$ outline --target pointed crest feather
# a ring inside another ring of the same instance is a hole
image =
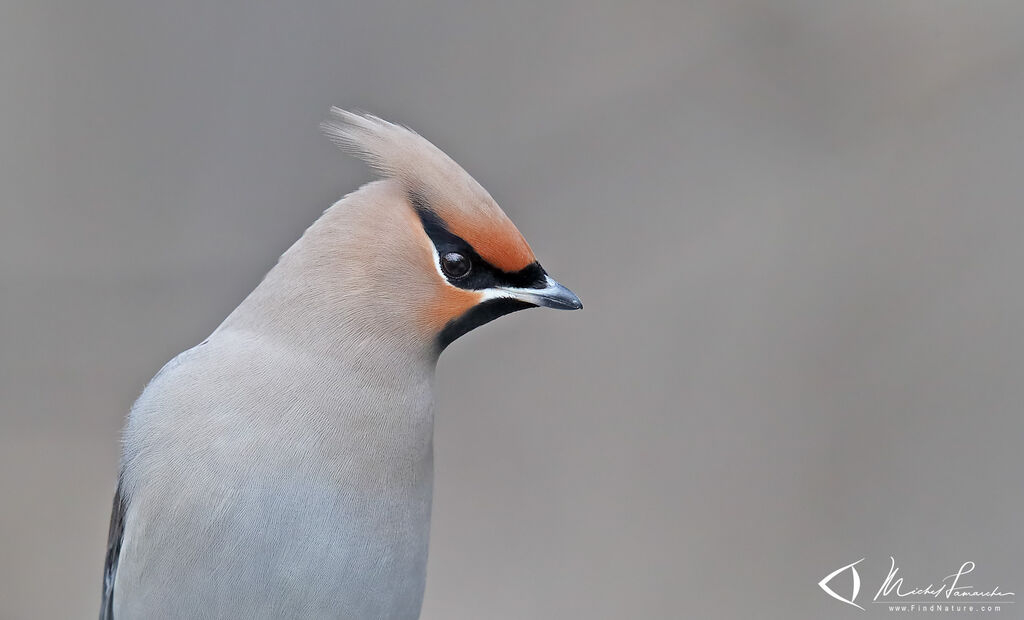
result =
[[[369,114],[352,112],[332,107],[330,119],[320,124],[322,131],[342,149],[360,158],[386,177],[402,181],[407,191],[422,196],[453,233],[465,239],[488,261],[506,271],[516,271],[536,260],[526,241],[485,189],[451,158],[423,137],[409,129]]]
[[[321,129],[328,138],[345,151],[358,157],[386,177],[399,179],[407,184],[409,188],[419,191],[429,189],[431,178],[461,176],[472,180],[464,170],[441,150],[409,128],[395,124],[370,114],[343,110],[337,107],[331,107],[331,120],[321,123]]]

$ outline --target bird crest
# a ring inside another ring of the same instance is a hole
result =
[[[519,231],[486,190],[445,153],[414,131],[372,115],[347,111],[334,107],[331,111],[331,118],[321,124],[322,131],[342,149],[360,158],[385,177],[397,180],[404,185],[414,208],[420,211],[428,211],[439,219],[450,232],[471,244],[475,251],[492,265],[506,272],[516,272],[530,265],[536,260],[531,249]]]

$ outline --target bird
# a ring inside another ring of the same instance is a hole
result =
[[[527,308],[582,309],[581,299],[546,273],[526,240],[489,193],[449,156],[413,130],[368,114],[334,108],[320,128],[333,142],[365,161],[379,176],[329,207],[279,259],[259,284],[204,341],[173,358],[149,382],[130,410],[122,432],[120,469],[111,518],[102,588],[101,620],[184,618],[279,618],[418,619],[424,595],[432,498],[435,371],[440,354],[458,337],[501,316]]]

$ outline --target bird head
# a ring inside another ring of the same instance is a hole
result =
[[[441,150],[415,132],[373,116],[331,108],[332,117],[320,126],[327,136],[344,149],[360,157],[385,178],[360,198],[359,191],[339,203],[352,202],[351,215],[365,214],[359,226],[370,233],[353,243],[363,258],[374,254],[386,268],[387,273],[376,273],[373,280],[380,290],[373,296],[383,313],[401,309],[401,316],[413,323],[417,334],[434,342],[438,352],[472,329],[511,312],[534,307],[574,310],[583,308],[578,297],[547,274],[521,233],[483,187]]]

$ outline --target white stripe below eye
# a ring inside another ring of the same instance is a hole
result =
[[[546,288],[524,288],[507,286],[484,289],[485,299],[498,298],[515,298],[532,302],[538,295],[555,288],[558,284],[549,276],[545,276]]]

